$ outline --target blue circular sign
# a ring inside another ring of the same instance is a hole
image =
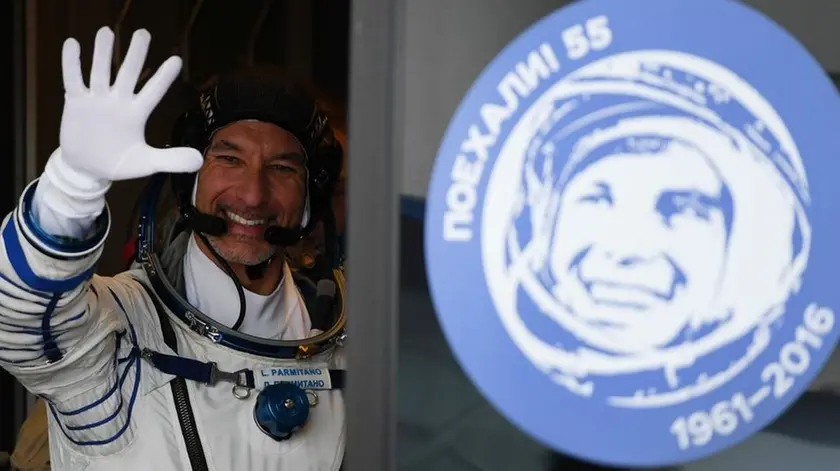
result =
[[[530,27],[503,50],[482,73],[456,111],[439,151],[427,197],[425,240],[427,266],[433,300],[447,340],[469,377],[497,409],[519,428],[556,450],[592,461],[621,466],[661,466],[687,462],[718,452],[760,431],[807,389],[838,341],[840,293],[836,286],[840,259],[840,161],[836,155],[840,108],[837,90],[817,62],[792,36],[761,14],[738,2],[727,0],[621,2],[610,0],[589,0],[559,10]]]

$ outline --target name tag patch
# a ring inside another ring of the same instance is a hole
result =
[[[329,371],[327,367],[320,367],[316,368],[262,368],[257,370],[256,379],[257,386],[263,388],[272,384],[283,383],[290,383],[294,384],[302,389],[317,390],[327,390],[332,389]]]

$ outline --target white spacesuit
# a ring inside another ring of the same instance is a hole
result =
[[[287,238],[304,234],[328,199],[329,183],[340,170],[340,150],[316,107],[303,97],[293,97],[293,111],[228,106],[243,97],[237,95],[221,107],[222,84],[202,96],[196,132],[205,134],[197,141],[187,136],[184,146],[158,150],[145,144],[144,131],[147,118],[180,72],[180,59],[168,59],[138,94],[134,92],[148,49],[150,35],[141,29],[135,35],[113,84],[110,75],[113,34],[105,27],[97,33],[89,87],[83,86],[78,43],[72,39],[65,42],[62,61],[66,95],[59,149],[50,157],[43,176],[27,187],[17,208],[3,220],[0,241],[0,365],[15,375],[27,389],[48,401],[52,469],[61,470],[253,470],[337,471],[342,464],[345,440],[345,416],[342,395],[344,360],[342,350],[344,313],[334,293],[327,293],[330,322],[315,321],[310,313],[321,308],[323,295],[306,304],[322,283],[302,280],[284,262],[278,287],[262,296],[245,290],[199,248],[196,234],[224,232],[224,228],[198,229],[201,221],[213,227],[213,219],[186,209],[187,230],[174,234],[160,253],[156,252],[153,209],[144,213],[138,267],[109,279],[93,274],[111,223],[104,197],[112,182],[154,175],[160,191],[161,175],[175,173],[189,176],[201,168],[208,136],[228,123],[251,119],[279,125],[284,121],[306,154],[306,186],[300,228],[286,230]],[[264,83],[249,99],[281,106],[265,94],[287,92]],[[327,271],[340,296],[344,277],[332,266]],[[236,319],[237,295],[244,300],[244,312]],[[331,163],[317,166],[326,152]],[[247,90],[240,82],[230,89]]]

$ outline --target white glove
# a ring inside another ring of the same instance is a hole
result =
[[[181,60],[174,56],[165,61],[138,94],[134,92],[146,58],[151,37],[147,30],[136,31],[113,85],[111,85],[111,62],[114,40],[113,32],[106,26],[97,31],[88,89],[83,84],[79,42],[71,37],[64,42],[62,53],[62,67],[65,97],[60,133],[60,146],[50,158],[36,192],[34,205],[35,215],[44,230],[54,235],[78,236],[79,228],[69,228],[66,219],[90,222],[104,210],[106,192],[112,182],[145,177],[161,172],[195,172],[202,166],[202,155],[197,150],[185,147],[161,149],[150,147],[145,140],[145,127],[149,116],[180,72]]]

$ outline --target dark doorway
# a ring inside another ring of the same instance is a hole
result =
[[[19,157],[16,153],[17,135],[15,127],[23,122],[16,123],[16,94],[23,92],[10,85],[0,93],[0,212],[4,215],[10,212],[16,204],[16,169]],[[15,10],[22,9],[22,1],[5,1],[0,3],[0,13],[4,23],[0,57],[4,58],[0,71],[3,76],[1,81],[8,84],[15,84],[15,74],[20,70],[19,65],[15,63],[23,46],[18,39],[22,37],[22,15]],[[15,422],[15,379],[4,370],[0,369],[0,402],[3,408],[0,412],[0,451],[11,451],[16,437]]]

